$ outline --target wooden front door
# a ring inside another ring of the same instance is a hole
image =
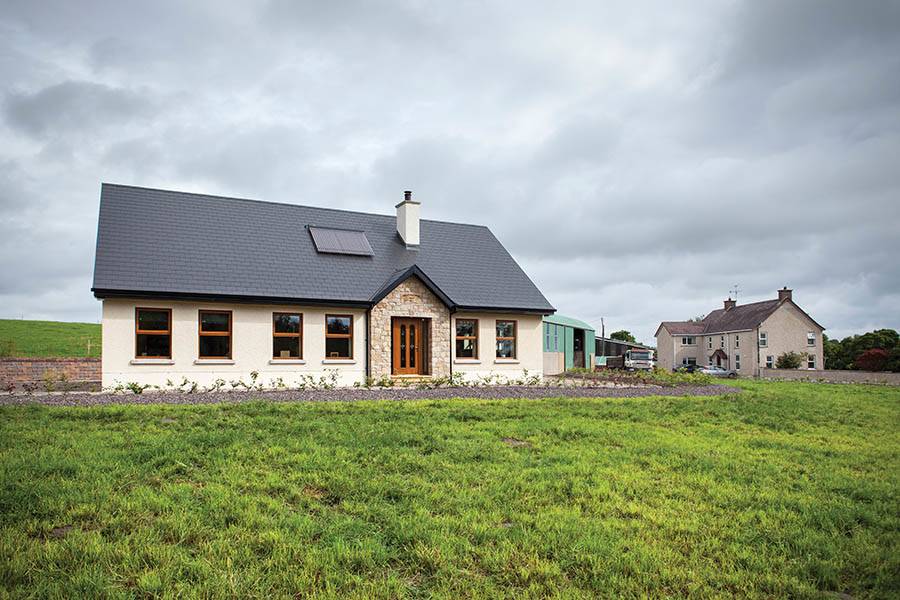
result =
[[[392,374],[423,374],[423,320],[411,318],[393,318]]]

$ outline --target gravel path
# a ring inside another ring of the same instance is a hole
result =
[[[405,400],[461,398],[489,399],[512,398],[585,397],[609,397],[613,398],[655,396],[708,396],[739,393],[740,389],[724,385],[686,386],[671,387],[652,386],[630,387],[538,387],[516,386],[464,387],[429,389],[399,388],[345,388],[329,390],[248,391],[211,392],[190,394],[173,392],[147,392],[142,395],[74,392],[45,394],[0,394],[0,405],[91,406],[133,404],[199,404],[236,403],[259,400],[278,402],[318,401],[323,402],[341,402],[367,400]]]

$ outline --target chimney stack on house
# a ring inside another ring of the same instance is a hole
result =
[[[416,247],[420,245],[420,209],[421,203],[413,200],[411,191],[404,191],[404,201],[396,205],[397,225],[396,225],[398,233],[407,247],[411,246]]]
[[[732,299],[730,297],[724,301],[724,308],[726,311],[736,306],[736,300]]]
[[[778,301],[791,300],[792,298],[792,290],[785,287],[778,291]]]

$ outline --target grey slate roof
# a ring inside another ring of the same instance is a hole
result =
[[[102,185],[94,275],[92,290],[98,297],[133,294],[208,297],[230,297],[260,300],[331,302],[366,305],[399,274],[425,275],[456,308],[507,309],[552,313],[552,306],[487,227],[421,219],[421,243],[418,249],[407,249],[396,232],[396,216],[356,212],[109,184]],[[374,253],[373,257],[318,253],[308,230],[310,226],[364,231]]]
[[[781,301],[777,299],[769,300],[736,306],[726,311],[724,308],[715,310],[708,314],[703,320],[706,327],[705,333],[713,333],[753,329],[760,324],[780,306]]]
[[[704,334],[705,325],[701,322],[679,321],[665,321],[667,322],[662,322],[660,327],[666,328],[669,333],[673,335],[695,335]]]
[[[727,310],[723,308],[712,311],[701,321],[697,322],[673,321],[663,322],[660,327],[665,327],[671,335],[706,335],[731,331],[740,331],[752,329],[758,326],[784,302],[793,302],[789,300],[782,301],[777,299],[769,300],[736,306]]]

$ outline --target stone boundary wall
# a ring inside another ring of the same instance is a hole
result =
[[[764,379],[771,379],[801,381],[815,381],[837,383],[866,383],[896,385],[900,385],[900,373],[884,372],[875,372],[848,370],[801,370],[760,368],[760,377]]]
[[[4,385],[10,382],[20,385],[28,383],[42,384],[45,380],[45,376],[49,373],[55,380],[59,379],[60,374],[64,374],[68,382],[75,383],[99,383],[101,379],[101,358],[0,358],[0,385]]]

